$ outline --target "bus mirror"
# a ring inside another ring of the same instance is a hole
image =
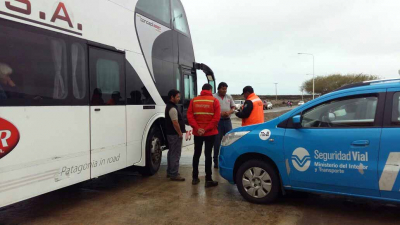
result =
[[[196,63],[194,63],[194,68],[197,70],[201,70],[207,75],[212,75],[210,76],[214,77],[214,73],[211,69],[211,68],[204,64]]]

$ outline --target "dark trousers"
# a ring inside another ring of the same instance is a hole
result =
[[[212,151],[213,145],[215,141],[216,135],[212,135],[214,136],[195,136],[194,139],[194,150],[195,148],[193,159],[193,178],[198,178],[199,170],[198,172],[199,161],[202,151],[203,143],[205,143],[205,163],[206,181],[211,181],[212,179]]]
[[[230,119],[224,119],[226,120],[221,119],[219,122],[218,127],[219,134],[216,137],[214,144],[214,163],[218,163],[219,152],[221,144],[221,142],[223,138],[228,132],[232,130],[232,123]]]
[[[180,136],[176,135],[167,135],[167,139],[169,144],[169,150],[167,156],[167,160],[168,164],[167,167],[167,174],[171,177],[177,177],[179,173],[179,164],[181,156],[182,148],[182,141],[184,140],[178,137]]]

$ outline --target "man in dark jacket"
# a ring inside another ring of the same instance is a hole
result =
[[[181,156],[183,136],[183,132],[185,132],[185,124],[182,116],[178,109],[177,105],[180,101],[180,92],[174,89],[168,92],[168,97],[170,101],[167,104],[165,112],[166,124],[166,130],[167,138],[169,145],[169,149],[167,157],[168,164],[167,171],[167,178],[169,178],[173,181],[185,181],[185,178],[181,177],[179,173],[179,163]]]

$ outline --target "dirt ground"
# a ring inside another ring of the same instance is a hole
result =
[[[110,174],[88,182],[59,190],[0,209],[0,224],[275,224],[321,225],[342,224],[362,225],[375,224],[400,224],[399,205],[338,196],[310,194],[293,192],[279,199],[275,204],[267,205],[257,205],[246,202],[240,195],[235,185],[230,184],[218,175],[218,171],[214,169],[214,179],[221,183],[217,188],[204,189],[204,173],[200,175],[201,183],[196,186],[191,185],[190,178],[192,168],[188,165],[182,165],[180,173],[189,180],[181,183],[173,182],[166,179],[166,167],[162,166],[160,172],[152,177],[145,178],[128,169]],[[193,152],[188,152],[189,158]],[[204,167],[199,169],[204,172]]]

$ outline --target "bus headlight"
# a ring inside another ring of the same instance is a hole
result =
[[[251,131],[243,131],[241,132],[236,132],[230,133],[227,135],[226,135],[223,137],[221,145],[224,146],[228,146],[234,143],[241,138],[250,132]]]

